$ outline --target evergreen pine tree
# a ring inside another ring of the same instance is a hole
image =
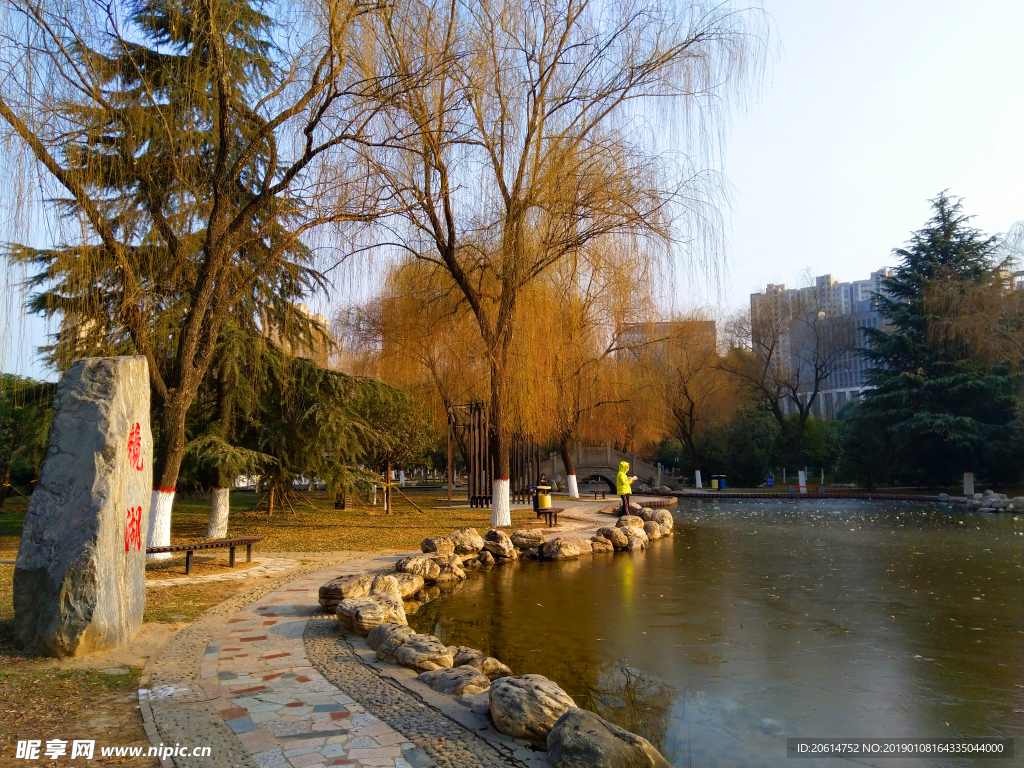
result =
[[[1015,403],[1018,387],[1008,366],[984,362],[963,344],[949,343],[934,332],[939,320],[926,300],[929,286],[938,280],[959,283],[966,290],[986,279],[994,268],[998,240],[969,225],[970,216],[963,215],[961,201],[942,193],[932,201],[934,214],[923,229],[913,234],[907,246],[894,251],[901,261],[877,298],[888,327],[867,330],[869,346],[864,352],[873,364],[867,375],[870,386],[856,412],[861,424],[852,434],[863,433],[865,429],[887,435],[901,460],[901,474],[906,481],[943,484],[955,481],[962,471],[976,471],[991,480],[1003,480],[1020,471],[1024,453]],[[864,447],[850,444],[846,451],[858,451]]]
[[[47,249],[8,245],[8,256],[29,264],[37,292],[29,307],[64,320],[60,342],[50,350],[61,365],[88,354],[143,354],[149,360],[154,406],[154,483],[164,489],[174,489],[187,439],[185,418],[213,361],[225,322],[253,333],[273,332],[278,339],[317,332],[294,307],[300,297],[325,284],[300,236],[314,227],[367,218],[362,202],[342,194],[341,176],[328,197],[320,187],[324,165],[347,136],[340,79],[344,70],[330,40],[317,38],[308,75],[291,52],[279,49],[275,20],[258,0],[136,0],[115,8],[127,16],[114,22],[85,9],[75,24],[43,5],[23,13],[23,23],[41,37],[54,64],[49,76],[64,89],[54,94],[52,111],[43,99],[17,104],[0,95],[0,118],[7,122],[68,195],[55,201],[74,238]],[[332,7],[324,21],[335,26],[338,13]],[[37,131],[34,121],[55,123]]]

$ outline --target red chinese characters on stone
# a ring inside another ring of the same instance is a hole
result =
[[[142,506],[132,508],[128,508],[127,513],[125,536],[125,551],[129,552],[133,544],[137,550],[141,551],[141,530]]]
[[[140,425],[138,422],[133,425],[129,435],[127,448],[130,466],[138,471],[143,471],[143,462],[141,446],[141,432]]]

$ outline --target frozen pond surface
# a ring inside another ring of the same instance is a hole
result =
[[[506,662],[516,674],[540,673],[558,682],[578,704],[651,739],[675,766],[849,766],[849,760],[786,759],[786,737],[1016,737],[1015,760],[886,759],[854,763],[861,765],[1024,765],[1024,515],[963,513],[959,507],[898,502],[726,500],[684,503],[675,513],[677,536],[653,542],[647,552],[605,554],[562,563],[525,562],[470,579],[461,590],[425,606],[409,620],[419,632],[432,632],[447,643],[475,646]]]

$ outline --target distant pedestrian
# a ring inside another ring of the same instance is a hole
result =
[[[631,486],[633,482],[637,480],[636,476],[631,477],[627,475],[630,465],[625,461],[621,461],[619,465],[619,471],[616,478],[616,486],[617,494],[621,496],[622,500],[622,515],[630,515],[630,504]]]

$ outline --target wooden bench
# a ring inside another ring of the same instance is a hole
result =
[[[550,527],[557,526],[557,520],[558,514],[564,511],[564,508],[550,507],[549,508],[537,510],[537,519],[543,516],[546,518],[547,526]]]
[[[249,536],[187,544],[153,547],[146,547],[146,554],[186,552],[186,575],[191,574],[192,566],[192,556],[194,551],[210,549],[229,548],[229,564],[232,569],[235,565],[235,547],[246,546],[247,552],[246,562],[251,562],[253,544],[265,538],[258,536]]]
[[[608,491],[604,490],[595,490],[591,491],[594,495],[595,501],[600,497],[601,500],[607,499],[606,498]]]

